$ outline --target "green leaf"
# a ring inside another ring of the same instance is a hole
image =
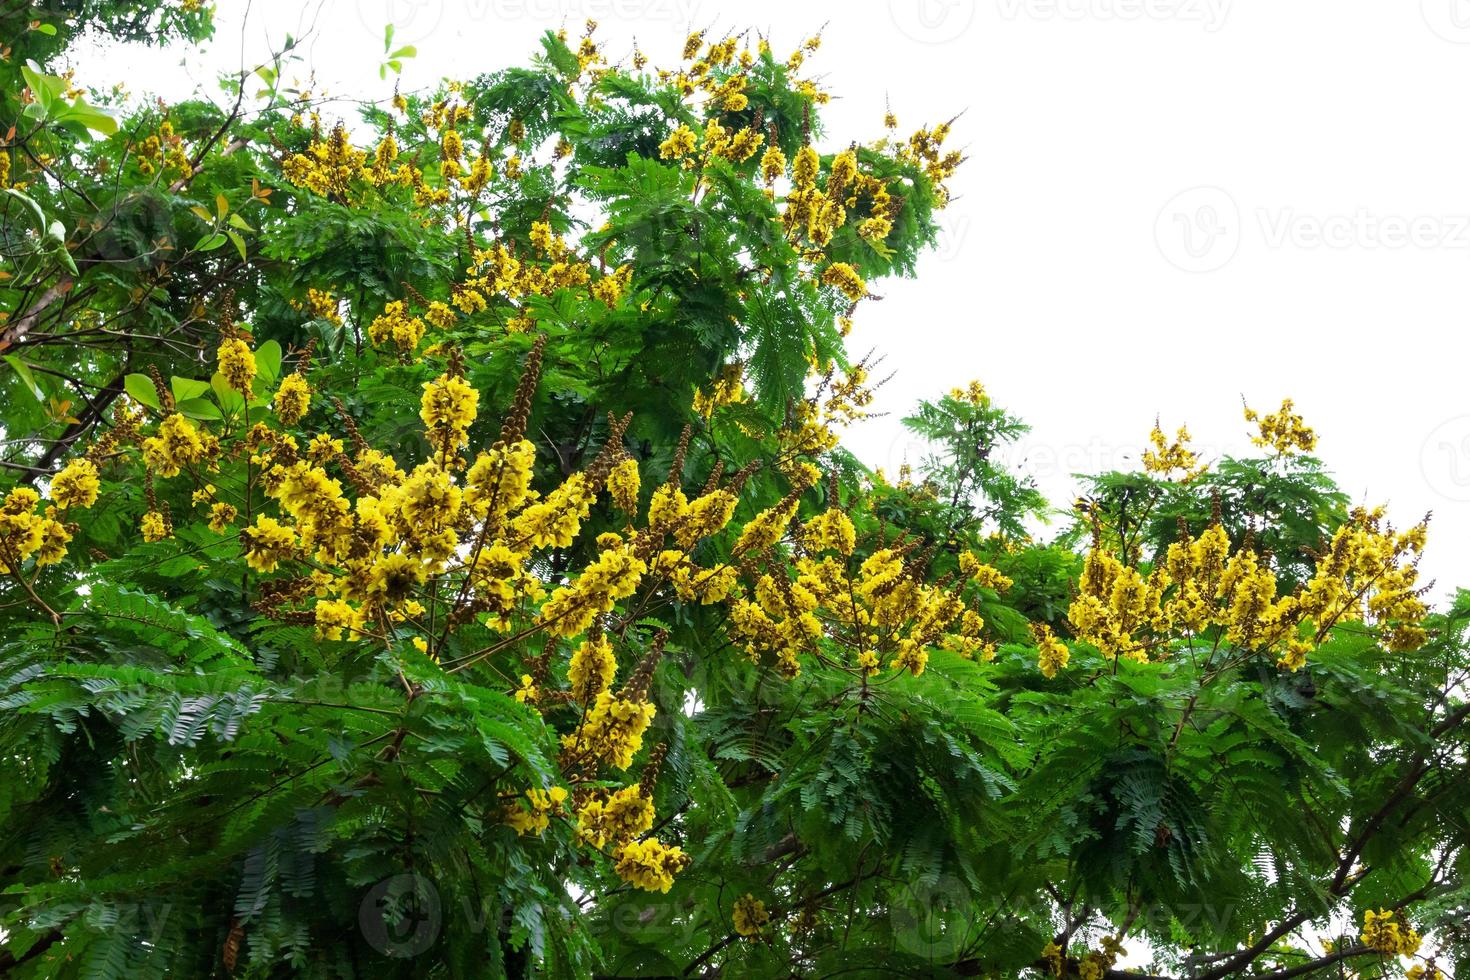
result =
[[[31,392],[38,402],[45,402],[45,397],[28,365],[15,355],[5,355],[4,359],[15,371],[22,381]]]
[[[238,232],[231,229],[226,231],[225,233],[235,246],[242,261],[248,260],[245,242]]]
[[[202,420],[219,420],[224,418],[221,412],[213,403],[203,398],[192,398],[177,402],[177,410],[188,418]]]
[[[205,252],[215,250],[224,244],[228,240],[225,234],[221,233],[213,233],[202,238],[195,246],[196,250]]]
[[[269,386],[273,386],[279,377],[282,358],[282,348],[276,340],[268,340],[260,345],[255,352],[257,371],[257,376]]]
[[[170,387],[176,402],[199,398],[206,394],[210,391],[210,384],[206,381],[184,378],[175,376],[170,378]]]
[[[124,382],[124,387],[129,396],[141,404],[158,411],[162,409],[153,381],[149,376],[137,373],[126,375]]]
[[[220,373],[215,373],[212,378],[210,384],[221,407],[226,414],[234,415],[240,412],[245,406],[245,401],[242,395],[230,387],[228,383]]]

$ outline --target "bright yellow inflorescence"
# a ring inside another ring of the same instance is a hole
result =
[[[748,893],[735,901],[732,916],[732,922],[738,935],[745,937],[757,936],[770,921],[771,917],[763,901]]]
[[[1401,533],[1386,524],[1382,510],[1355,510],[1317,560],[1314,576],[1294,594],[1280,595],[1270,559],[1245,545],[1233,552],[1224,527],[1213,523],[1198,539],[1187,536],[1170,546],[1164,561],[1146,575],[1094,544],[1067,617],[1079,639],[1097,646],[1107,657],[1124,657],[1141,661],[1167,656],[1180,644],[1214,630],[1236,651],[1272,654],[1284,668],[1299,670],[1311,650],[1325,641],[1335,625],[1350,622],[1378,625],[1387,647],[1395,652],[1415,649],[1427,638],[1421,623],[1429,611],[1420,598],[1416,563],[1428,530],[1423,523]]]
[[[1370,909],[1365,911],[1360,938],[1365,945],[1383,954],[1411,956],[1416,953],[1421,944],[1420,934],[1413,930],[1400,912]]]
[[[1187,427],[1180,426],[1172,443],[1168,440],[1157,420],[1150,434],[1151,448],[1143,453],[1143,463],[1146,471],[1168,477],[1177,472],[1179,482],[1188,482],[1203,473],[1206,467],[1200,464],[1198,455],[1189,447],[1190,437]]]
[[[1258,434],[1252,437],[1253,444],[1273,450],[1276,454],[1284,456],[1299,452],[1310,452],[1315,448],[1317,437],[1314,431],[1304,423],[1303,417],[1295,412],[1292,400],[1286,398],[1278,412],[1263,417],[1246,405],[1244,411],[1245,419],[1258,425]]]

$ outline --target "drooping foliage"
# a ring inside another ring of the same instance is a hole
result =
[[[1248,416],[1261,456],[1207,461],[1156,427],[1143,472],[1095,474],[1070,513],[1057,514],[1003,458],[1025,427],[976,383],[920,405],[905,422],[933,452],[893,478],[866,469],[839,440],[872,406],[871,365],[849,357],[843,340],[884,277],[913,274],[961,157],[944,122],[901,137],[891,115],[867,142],[827,146],[812,38],[786,57],[752,34],[695,34],[662,70],[638,52],[611,64],[593,33],[547,36],[533,61],[332,118],[316,95],[288,87],[299,43],[222,83],[222,101],[138,102],[52,66],[82,36],[160,43],[208,35],[209,11],[189,2],[7,8],[0,94],[0,320],[5,474],[0,539],[0,971],[18,976],[948,976],[1121,977],[1452,976],[1469,970],[1466,596],[1434,611],[1415,569],[1428,529],[1346,505],[1295,408]]]

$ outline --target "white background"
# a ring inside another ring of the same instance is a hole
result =
[[[1319,452],[1356,503],[1387,503],[1402,526],[1435,511],[1425,569],[1441,595],[1470,580],[1470,394],[1463,388],[1470,261],[1470,133],[1462,96],[1470,87],[1470,3],[1465,0],[812,0],[570,0],[332,0],[304,5],[277,0],[220,0],[217,40],[203,50],[80,58],[83,83],[128,78],[131,90],[180,98],[197,84],[218,99],[215,74],[314,24],[304,63],[334,95],[386,99],[394,83],[377,78],[385,22],[419,51],[403,68],[405,90],[527,61],[542,30],[598,19],[605,52],[617,61],[637,38],[656,63],[672,64],[688,30],[759,29],[782,55],[822,28],[824,45],[808,66],[837,97],[826,113],[829,147],[878,136],[886,100],[907,130],[961,113],[951,139],[971,156],[956,179],[939,250],[921,262],[919,279],[876,284],[885,301],[862,306],[852,348],[886,354],[878,408],[890,415],[858,425],[847,440],[868,463],[889,468],[922,455],[897,421],[913,403],[976,377],[1034,429],[1012,461],[1035,476],[1056,506],[1074,496],[1073,473],[1132,467],[1157,413],[1168,431],[1186,422],[1209,455],[1249,452],[1240,399],[1265,412],[1289,395],[1320,436]]]

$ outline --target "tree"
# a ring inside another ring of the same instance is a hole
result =
[[[995,453],[1024,429],[976,384],[920,406],[909,421],[934,454],[892,483],[841,449],[839,430],[871,405],[870,366],[845,352],[847,326],[884,276],[912,274],[963,154],[946,148],[949,124],[824,150],[810,40],[785,59],[748,34],[692,35],[672,68],[608,61],[594,36],[547,35],[534,62],[366,108],[352,130],[283,82],[294,49],[224,80],[222,107],[197,100],[112,113],[48,64],[87,29],[160,39],[208,32],[208,12],[186,5],[82,5],[17,32],[0,113],[7,138],[5,279],[7,489],[0,507],[0,746],[8,776],[0,796],[0,966],[18,976],[900,975],[1269,977],[1462,970],[1467,956],[1466,597],[1432,613],[1415,574],[1426,526],[1397,530],[1381,511],[1349,510],[1314,457],[1315,436],[1288,403],[1256,424],[1263,457],[1202,463],[1159,431],[1144,473],[1099,475],[1060,535],[1037,541],[1046,502]],[[1125,949],[1153,962],[1123,969]]]

